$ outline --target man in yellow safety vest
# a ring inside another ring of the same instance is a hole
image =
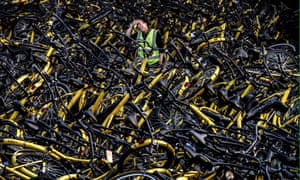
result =
[[[129,27],[126,31],[126,35],[130,37],[131,35],[131,37],[135,36],[139,43],[139,46],[137,50],[137,56],[143,58],[147,57],[148,59],[148,65],[151,66],[161,65],[163,62],[163,56],[164,58],[163,49],[163,45],[160,33],[158,30],[150,28],[148,25],[147,21],[145,19],[139,18],[141,19],[137,19],[133,20]],[[136,26],[138,32],[132,35],[133,30]]]

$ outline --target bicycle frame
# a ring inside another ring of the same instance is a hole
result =
[[[28,94],[32,94],[33,93],[40,87],[41,87],[44,82],[44,78],[41,78],[40,80],[31,86],[28,90]],[[47,65],[45,66],[41,72],[44,73],[48,74],[52,73],[53,69],[52,65],[51,67],[51,62],[48,61]],[[18,111],[14,111],[9,117],[10,120],[15,120],[19,113]],[[19,101],[22,106],[23,105],[29,100],[29,98],[28,96]],[[47,54],[47,57],[51,56],[50,55],[54,50],[53,48],[50,48]],[[32,80],[33,82],[35,78],[36,79],[39,73],[36,73],[38,74],[34,75]],[[21,79],[25,80],[26,77],[21,77]],[[18,82],[20,80],[19,78]]]
[[[112,171],[117,171],[117,165],[111,166],[111,165],[108,160],[104,159],[82,159],[69,156],[65,155],[62,153],[58,151],[53,147],[51,146],[49,147],[43,146],[33,143],[27,141],[8,138],[4,138],[0,139],[0,144],[5,145],[12,145],[17,146],[35,151],[48,154],[49,155],[53,158],[59,161],[78,162],[76,163],[88,164],[92,162],[103,163],[110,167]],[[25,179],[29,179],[33,177],[37,177],[37,175],[27,169],[26,170],[26,164],[20,165],[17,162],[17,156],[18,152],[16,152],[12,159],[12,162],[14,166],[13,168],[7,167],[2,165],[1,169],[5,167],[5,169]],[[136,143],[131,146],[131,151],[137,150],[146,147],[153,145],[158,145],[166,148],[172,152],[174,157],[175,155],[175,151],[172,146],[164,141],[160,140],[152,139],[147,139],[140,143]],[[94,178],[95,180],[97,179],[101,179],[112,173],[109,171],[98,177]],[[72,179],[72,177],[78,177],[79,174],[71,174],[60,178],[64,179],[68,177],[68,178]],[[28,165],[34,163],[39,163],[42,161],[36,161],[38,162],[34,162],[27,164]]]

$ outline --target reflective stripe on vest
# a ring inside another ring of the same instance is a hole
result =
[[[155,49],[156,48],[157,48],[156,42],[156,38],[157,30],[153,29],[151,29],[147,35],[145,40],[141,32],[138,32],[137,36],[137,40],[139,40],[140,41],[138,51],[137,53],[139,57],[146,57],[148,54],[148,64],[151,65],[155,64],[155,63],[159,62],[159,50]]]

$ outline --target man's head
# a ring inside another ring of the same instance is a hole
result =
[[[147,33],[149,30],[149,28],[147,20],[142,18],[137,19],[135,20],[137,25],[137,28],[142,32]]]

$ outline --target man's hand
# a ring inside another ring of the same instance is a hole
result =
[[[140,24],[138,23],[142,23],[143,22],[139,19],[135,19],[137,20],[134,20],[131,24],[134,26]]]
[[[126,35],[129,36],[131,35],[131,33],[135,26],[139,24],[140,22],[141,24],[141,20],[137,19],[135,20],[134,20],[130,23],[129,27],[126,32]]]

